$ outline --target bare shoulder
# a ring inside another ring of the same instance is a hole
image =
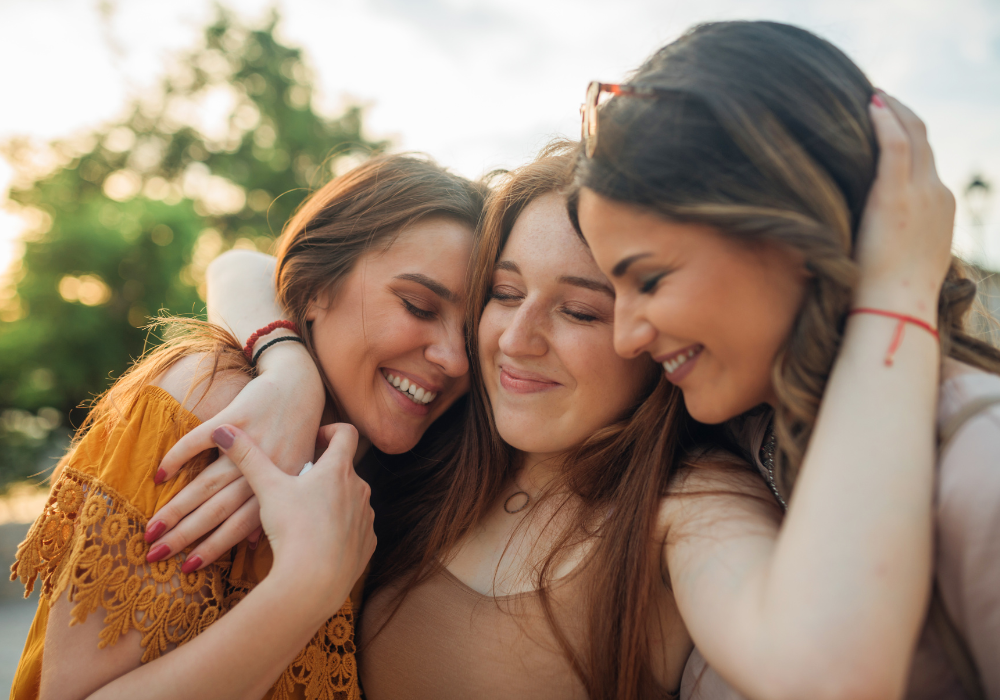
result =
[[[252,379],[246,374],[237,370],[218,370],[212,378],[214,358],[211,354],[203,353],[181,358],[155,380],[154,384],[168,392],[185,408],[190,411],[203,422],[213,417],[228,405]]]
[[[706,519],[741,520],[747,517],[774,522],[780,521],[781,512],[763,478],[752,466],[734,456],[726,455],[707,455],[706,457],[679,470],[671,480],[668,492],[661,500],[657,527],[664,535],[681,524],[688,524]]]

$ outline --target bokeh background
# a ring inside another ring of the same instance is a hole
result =
[[[203,314],[205,266],[230,247],[268,250],[289,214],[310,190],[381,149],[424,151],[470,178],[527,161],[552,136],[579,134],[578,107],[588,80],[621,80],[648,55],[695,23],[720,19],[772,19],[802,25],[839,45],[883,88],[912,106],[927,122],[941,175],[958,197],[955,247],[985,277],[984,300],[996,307],[997,286],[988,273],[1000,267],[1000,211],[993,204],[1000,177],[1000,0],[457,0],[247,0],[217,4],[199,0],[153,3],[137,0],[0,0],[0,356],[0,555],[9,562],[12,547],[45,498],[37,489],[94,397],[157,337],[142,328],[158,313]],[[8,681],[23,639],[1,611],[0,682]]]

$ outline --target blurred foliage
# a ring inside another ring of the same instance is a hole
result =
[[[10,206],[29,222],[23,253],[0,286],[0,489],[52,465],[48,458],[65,444],[71,425],[79,425],[87,413],[85,403],[103,391],[145,349],[148,319],[166,309],[171,314],[204,314],[204,274],[209,261],[228,247],[267,250],[285,221],[310,190],[386,144],[363,138],[361,108],[354,105],[335,118],[324,117],[313,109],[313,79],[300,50],[283,45],[275,38],[276,13],[264,27],[250,29],[221,9],[205,33],[202,47],[178,59],[159,89],[134,103],[124,120],[92,133],[40,147],[21,141],[9,141],[2,150],[17,172]]]

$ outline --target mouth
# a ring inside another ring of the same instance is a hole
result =
[[[686,374],[693,368],[693,364],[696,359],[704,349],[704,345],[696,344],[681,349],[662,357],[656,358],[656,361],[662,364],[669,378],[673,379],[677,379]]]
[[[500,366],[500,384],[510,392],[520,394],[530,394],[555,388],[562,385],[538,374],[520,370],[514,370],[506,366]]]
[[[383,368],[381,371],[387,382],[406,398],[418,405],[425,405],[430,403],[437,397],[439,393],[419,385],[408,377],[404,377],[393,373]]]

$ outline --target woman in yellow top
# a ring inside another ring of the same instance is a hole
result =
[[[145,532],[151,517],[199,473],[204,478],[227,461],[205,451],[176,479],[164,480],[159,461],[182,436],[217,415],[267,361],[283,363],[304,349],[285,330],[261,335],[251,362],[228,333],[206,323],[179,322],[181,332],[127,372],[95,406],[71,450],[56,470],[49,502],[18,551],[12,578],[20,578],[29,592],[40,583],[41,598],[12,689],[11,698],[307,698],[359,698],[349,594],[375,547],[368,487],[353,471],[353,464],[372,444],[389,453],[412,449],[430,424],[468,388],[462,302],[473,231],[483,202],[480,188],[418,157],[386,156],[373,159],[313,194],[287,226],[277,256],[277,280],[285,313],[304,331],[300,341],[321,366],[327,407],[323,422],[348,421],[353,425],[328,425],[318,434],[327,447],[310,472],[294,478],[251,456],[257,452],[237,427],[216,428],[214,443],[239,457],[247,482],[260,496],[260,515],[267,537],[258,548],[244,543],[210,565],[149,544],[157,538]],[[419,401],[405,398],[385,380],[387,368],[432,388]],[[303,464],[282,466],[298,475]]]

